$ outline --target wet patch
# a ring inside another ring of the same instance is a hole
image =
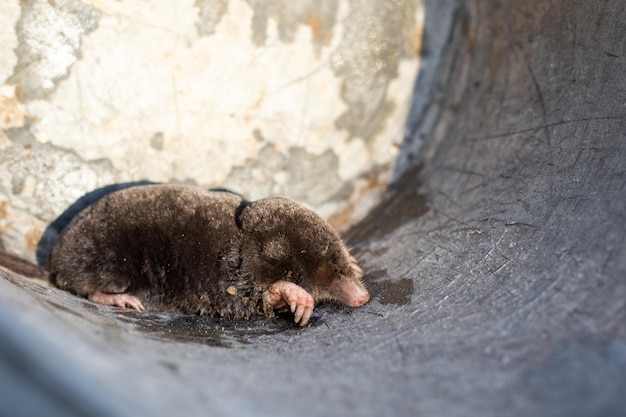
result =
[[[364,278],[366,286],[373,298],[377,299],[382,304],[386,304],[407,305],[411,304],[411,299],[414,292],[414,284],[412,280],[408,278],[404,278],[397,280],[390,280],[386,270],[379,270],[367,274]]]
[[[329,308],[334,312],[341,313],[327,305],[316,308],[307,326],[301,327],[293,322],[293,313],[278,314],[273,318],[260,317],[247,320],[229,320],[213,317],[154,311],[140,312],[129,309],[124,310],[109,306],[102,306],[54,287],[12,272],[0,267],[0,276],[16,286],[38,295],[38,299],[52,310],[90,321],[93,325],[113,334],[118,330],[130,330],[155,340],[182,343],[196,343],[215,347],[232,348],[252,345],[258,338],[281,334],[289,336],[298,334],[308,327],[315,327],[324,323],[323,317],[327,314]]]
[[[287,333],[298,333],[303,329],[292,322],[292,317],[286,315],[273,318],[258,318],[247,320],[227,320],[213,317],[159,312],[139,312],[128,310],[120,311],[115,315],[117,319],[151,338],[175,342],[196,343],[217,347],[230,348],[239,347],[252,344],[258,337]],[[318,325],[320,317],[314,315],[311,319],[309,326]]]

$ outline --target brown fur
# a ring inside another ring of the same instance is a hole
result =
[[[63,232],[52,251],[49,264],[51,281],[60,288],[85,296],[95,291],[134,294],[149,309],[215,315],[230,318],[246,318],[258,315],[272,315],[272,306],[265,304],[263,295],[272,283],[281,280],[290,281],[302,287],[314,297],[315,301],[340,298],[331,290],[340,280],[360,282],[362,273],[334,230],[315,213],[288,199],[273,197],[250,203],[233,194],[222,192],[208,192],[197,188],[171,185],[152,185],[135,187],[113,193],[82,211]]]

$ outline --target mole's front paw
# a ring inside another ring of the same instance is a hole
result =
[[[146,311],[140,300],[136,297],[132,295],[123,293],[119,294],[113,294],[96,291],[88,294],[88,299],[94,302],[105,305],[112,306],[116,306],[120,307],[124,309],[128,306],[135,309],[139,311]]]
[[[294,321],[304,327],[308,322],[314,310],[314,300],[312,296],[301,287],[295,286],[295,289],[288,289],[285,296],[285,301],[289,304],[291,312],[294,312]]]
[[[294,314],[294,321],[302,326],[307,324],[313,312],[314,306],[314,299],[305,289],[291,282],[285,281],[277,281],[271,285],[266,294],[265,298],[267,302],[277,308],[284,306],[289,306],[290,311]]]

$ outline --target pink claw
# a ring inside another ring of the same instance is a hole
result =
[[[88,299],[96,303],[103,304],[101,305],[116,306],[124,309],[128,306],[135,309],[139,311],[146,311],[140,300],[136,297],[132,295],[124,293],[119,294],[103,293],[105,292],[96,291],[88,294]]]
[[[314,299],[305,289],[291,282],[281,280],[272,284],[268,290],[265,296],[268,303],[277,308],[284,306],[289,306],[291,312],[294,313],[294,321],[302,326],[307,324],[314,310]]]

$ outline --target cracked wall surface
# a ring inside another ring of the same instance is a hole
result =
[[[0,24],[11,29],[0,35],[0,199],[0,244],[7,250],[33,259],[32,240],[37,240],[45,226],[85,192],[113,183],[132,181],[185,182],[207,187],[228,187],[253,199],[276,193],[300,200],[331,220],[336,228],[344,228],[365,215],[388,183],[393,162],[405,128],[405,119],[419,60],[422,20],[421,0],[391,0],[373,3],[360,0],[328,0],[316,2],[291,2],[275,0],[115,1],[111,0],[27,1],[9,0],[0,5]]]
[[[21,13],[15,29],[19,44],[15,50],[18,60],[12,76],[7,80],[11,84],[15,84],[20,86],[22,100],[28,100],[46,98],[54,89],[59,82],[68,76],[70,67],[78,59],[82,35],[91,32],[96,28],[100,13],[89,5],[77,0],[57,2],[51,1],[20,1]]]

